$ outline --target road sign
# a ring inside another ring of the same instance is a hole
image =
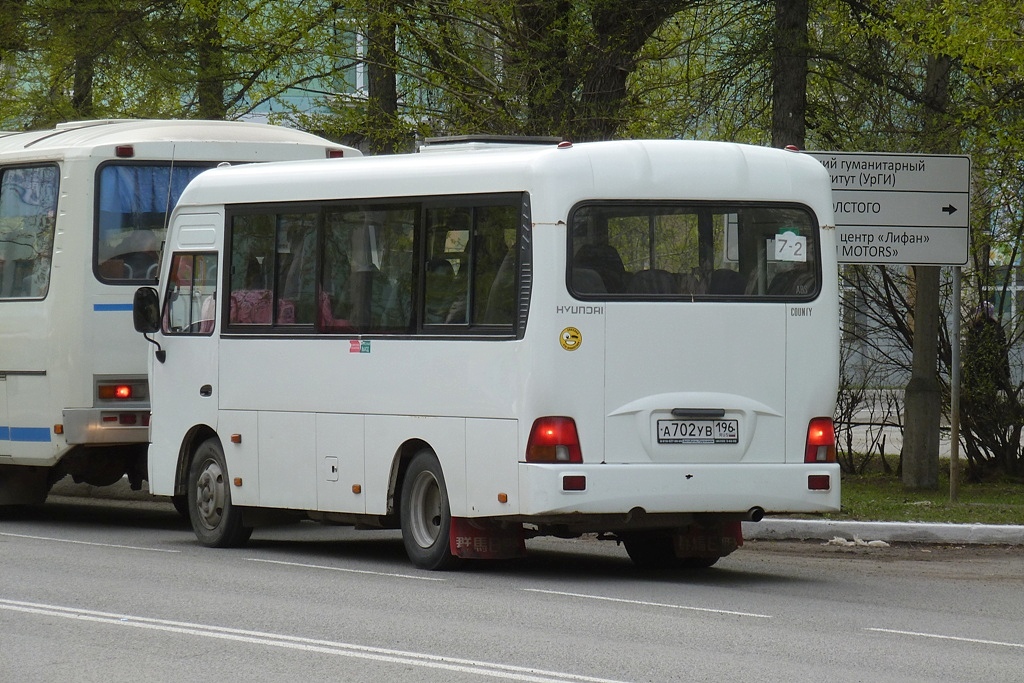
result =
[[[831,175],[838,242],[838,261],[843,263],[907,264],[918,265],[965,265],[968,259],[969,235],[970,157],[962,155],[918,155],[886,153],[808,152],[824,165]]]

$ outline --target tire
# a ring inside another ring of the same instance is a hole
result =
[[[648,569],[655,569],[677,567],[680,563],[675,554],[672,534],[662,532],[643,532],[629,535],[623,538],[623,544],[629,557],[637,567]]]
[[[623,539],[623,543],[630,558],[637,567],[648,569],[683,569],[696,570],[709,568],[716,564],[720,557],[695,556],[679,557],[675,554],[673,534],[668,532],[644,532],[631,535]]]
[[[188,495],[175,495],[171,497],[171,501],[174,508],[183,519],[190,522]]]
[[[431,450],[423,450],[413,457],[404,478],[401,494],[401,528],[404,545],[409,558],[415,567],[430,570],[441,570],[453,568],[458,564],[459,558],[451,553],[449,539],[451,527],[451,518],[449,500],[442,470],[436,455]]]
[[[199,541],[206,547],[239,547],[244,545],[252,534],[252,528],[243,525],[241,510],[231,504],[229,477],[222,448],[217,439],[209,439],[198,446],[189,471],[188,490],[188,513],[194,531]]]

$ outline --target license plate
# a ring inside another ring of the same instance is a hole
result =
[[[736,444],[739,439],[738,420],[734,419],[682,420],[666,420],[657,420],[657,441],[661,444]]]

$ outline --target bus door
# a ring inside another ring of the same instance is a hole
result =
[[[213,241],[207,241],[209,251],[181,251],[182,240],[194,239],[205,242],[204,234],[212,235],[214,222],[222,219],[212,213],[179,217],[179,222],[189,222],[190,226],[179,229],[179,243],[170,247],[166,256],[170,261],[168,281],[162,285],[161,343],[164,351],[164,361],[154,358],[150,363],[153,388],[151,406],[155,417],[151,422],[152,443],[180,445],[181,434],[172,433],[177,423],[202,424],[217,427],[217,340],[213,336],[216,327],[218,254],[212,250]],[[160,495],[173,495],[176,457],[164,453],[149,457],[149,478],[151,492]],[[159,415],[174,415],[175,420],[160,420]],[[169,430],[167,436],[159,433],[164,429]]]
[[[616,204],[583,206],[575,214],[572,241],[574,290],[579,297],[606,300],[604,382],[605,462],[720,463],[785,462],[787,388],[796,369],[787,363],[787,301],[811,301],[817,294],[820,278],[816,254],[816,225],[809,211],[790,206]],[[586,291],[595,273],[605,292]]]

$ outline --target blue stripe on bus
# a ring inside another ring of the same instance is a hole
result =
[[[98,303],[93,305],[93,310],[97,312],[104,311],[122,311],[131,312],[133,309],[133,303],[103,304]]]
[[[38,442],[45,443],[51,440],[50,431],[48,428],[26,427],[0,427],[0,440],[4,441],[21,442]]]

